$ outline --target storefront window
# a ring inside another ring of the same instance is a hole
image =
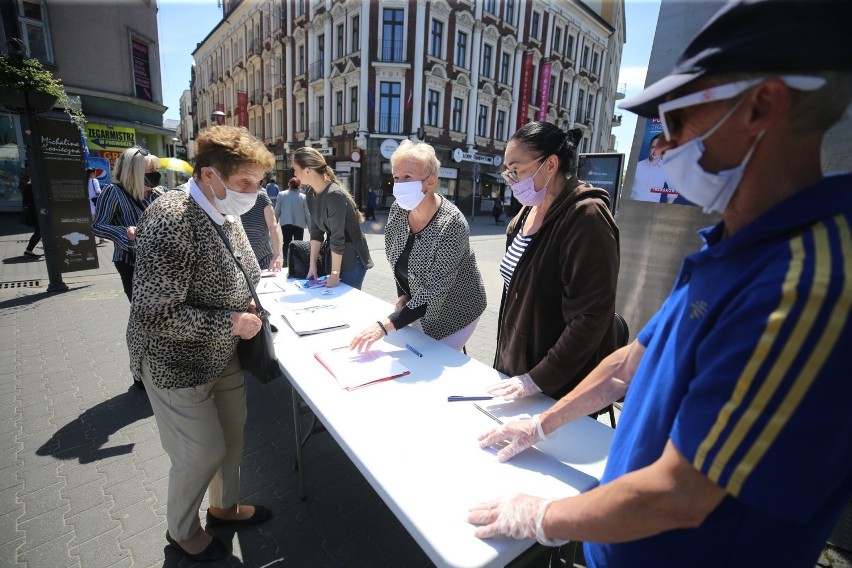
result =
[[[18,136],[15,117],[9,114],[0,114],[0,210],[20,210],[22,200],[20,190],[22,169],[21,152],[18,143]]]

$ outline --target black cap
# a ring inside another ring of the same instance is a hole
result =
[[[96,169],[92,167],[87,167],[86,170],[87,173],[92,173],[96,171]]]
[[[734,0],[717,12],[692,40],[669,75],[646,88],[643,92],[622,102],[619,107],[645,117],[658,117],[658,105],[673,91],[702,76],[731,73],[754,73],[806,75],[823,71],[852,71],[852,0]]]

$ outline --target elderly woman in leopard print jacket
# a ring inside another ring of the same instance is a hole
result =
[[[153,409],[163,447],[170,457],[166,539],[192,561],[203,562],[224,559],[231,553],[224,542],[201,528],[198,511],[206,490],[210,494],[205,526],[229,525],[233,528],[264,522],[272,516],[265,507],[238,504],[239,475],[246,411],[245,381],[236,352],[238,341],[251,338],[261,329],[261,321],[255,314],[249,286],[256,285],[261,272],[238,216],[254,206],[259,185],[266,171],[274,167],[274,159],[263,143],[241,127],[215,126],[201,132],[196,141],[196,169],[188,191],[168,192],[144,212],[137,226],[136,262],[131,311],[127,332],[132,374],[143,381]],[[247,281],[213,224],[220,225],[254,282]]]
[[[386,256],[395,276],[398,296],[396,311],[363,330],[351,341],[350,349],[368,349],[377,340],[395,330],[409,325],[460,351],[473,332],[486,305],[485,290],[474,254],[470,247],[468,224],[458,208],[436,192],[440,164],[431,145],[406,140],[401,143],[390,159],[394,182],[393,192],[396,200],[391,207],[385,233]]]

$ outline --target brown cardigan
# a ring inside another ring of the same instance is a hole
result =
[[[557,399],[573,389],[602,359],[617,348],[614,317],[616,290],[619,265],[619,240],[617,227],[608,207],[608,195],[605,190],[593,187],[572,177],[563,191],[554,201],[547,212],[540,228],[518,263],[508,289],[504,288],[498,325],[498,337],[494,368],[510,376],[528,373],[545,394]],[[523,208],[507,228],[507,249],[522,226],[520,222],[528,208]]]

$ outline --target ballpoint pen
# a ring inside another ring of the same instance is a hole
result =
[[[495,397],[485,395],[479,396],[452,395],[447,398],[448,402],[463,401],[474,401],[487,400],[491,400]]]
[[[480,411],[495,421],[502,426],[503,422],[501,420],[485,409],[477,404],[473,405]]]
[[[411,345],[407,343],[406,342],[405,346],[407,349],[419,357],[423,357],[424,356]]]

